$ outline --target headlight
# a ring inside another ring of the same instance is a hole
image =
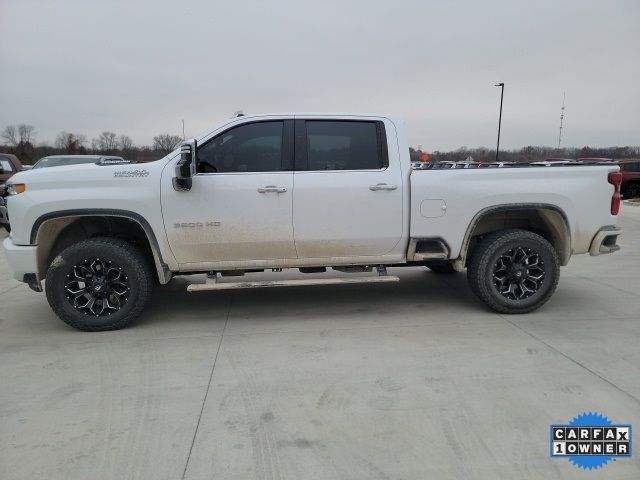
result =
[[[6,185],[6,190],[8,195],[18,195],[16,194],[23,193],[26,189],[25,184],[16,184],[10,183]]]

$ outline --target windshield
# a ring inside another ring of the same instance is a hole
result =
[[[44,157],[34,164],[33,169],[40,168],[61,166],[81,164],[94,163],[100,158],[98,157]]]

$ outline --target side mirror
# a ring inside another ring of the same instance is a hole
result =
[[[175,176],[173,179],[173,186],[176,191],[187,191],[191,189],[192,185],[192,178],[196,171],[196,153],[197,143],[195,139],[191,139],[183,142],[180,147],[180,158],[175,167]]]

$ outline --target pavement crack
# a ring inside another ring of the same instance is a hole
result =
[[[233,301],[235,296],[235,292],[233,292],[230,298],[228,309],[224,325],[216,352],[210,375],[200,411],[192,439],[182,476],[181,478],[184,480],[187,472],[188,466],[192,453],[199,428],[210,389],[214,372],[226,329],[228,324]]]
[[[640,405],[640,398],[637,397],[588,367],[584,364],[566,354],[560,350],[512,321],[503,315],[496,314],[506,322],[517,328],[527,335],[541,343],[551,350],[555,352],[571,362],[587,371],[627,396]],[[444,281],[447,285],[466,296],[470,297],[474,297],[470,292],[458,288],[445,280]]]
[[[527,335],[541,343],[551,350],[578,366],[582,368],[627,396],[640,405],[640,398],[625,390],[616,384],[579,361],[568,355],[539,337],[528,331],[504,316],[500,315],[501,318],[506,322],[517,328]]]

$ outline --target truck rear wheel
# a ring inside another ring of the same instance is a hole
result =
[[[138,317],[149,299],[154,284],[152,271],[145,257],[134,245],[116,238],[103,237],[84,240],[67,248],[58,254],[47,271],[45,287],[48,302],[53,310],[64,322],[77,329],[87,331],[100,331],[120,329],[125,327]]]
[[[516,229],[511,229],[490,234],[480,241],[472,253],[468,266],[468,280],[474,293],[491,308],[497,312],[511,314],[527,313],[537,309],[550,299],[558,284],[560,267],[558,257],[553,247],[546,239],[532,232]]]

